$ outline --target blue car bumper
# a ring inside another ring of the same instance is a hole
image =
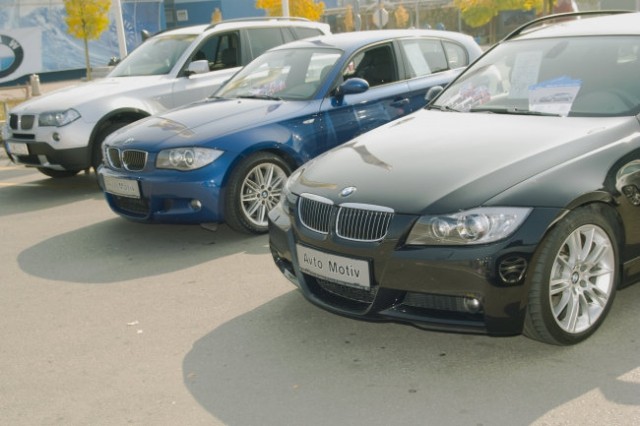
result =
[[[120,216],[134,221],[158,223],[190,223],[194,224],[222,222],[224,209],[223,204],[223,193],[220,182],[207,167],[197,171],[181,172],[168,170],[149,175],[140,176],[133,173],[112,170],[102,165],[98,171],[100,186],[105,192],[106,199],[111,209]],[[114,189],[113,182],[120,183],[123,190]],[[107,189],[106,179],[112,183]]]

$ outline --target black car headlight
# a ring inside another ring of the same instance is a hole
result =
[[[195,147],[168,149],[159,152],[156,161],[156,167],[160,169],[171,169],[183,171],[195,170],[210,164],[223,154],[223,151],[215,149]]]
[[[531,208],[495,207],[488,207],[469,210],[447,215],[421,216],[412,229],[407,240],[407,245],[463,245],[491,243],[505,238],[513,234],[524,221],[530,213]]]
[[[54,111],[46,112],[39,114],[38,119],[38,123],[39,127],[53,126],[58,127],[64,126],[80,118],[80,113],[72,108],[62,111]]]

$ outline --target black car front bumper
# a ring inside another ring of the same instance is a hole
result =
[[[275,263],[286,276],[299,287],[307,300],[334,313],[362,319],[406,322],[428,329],[495,335],[516,335],[522,332],[527,303],[527,269],[537,245],[553,221],[560,213],[560,209],[534,209],[519,230],[509,238],[494,244],[459,247],[444,246],[436,247],[406,246],[403,241],[418,217],[407,215],[395,215],[388,234],[382,241],[373,243],[346,241],[331,233],[324,235],[308,230],[300,223],[295,214],[290,214],[281,204],[269,214],[269,229],[270,247]],[[360,288],[321,278],[301,271],[297,256],[297,245],[346,258],[362,260],[369,264],[371,280],[370,288]]]

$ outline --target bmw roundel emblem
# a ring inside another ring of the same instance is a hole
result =
[[[343,189],[341,191],[339,195],[342,197],[347,197],[353,194],[357,189],[358,188],[352,186],[350,187],[346,187]]]
[[[24,52],[22,47],[16,39],[6,35],[0,34],[0,78],[10,75],[20,66],[24,58]]]

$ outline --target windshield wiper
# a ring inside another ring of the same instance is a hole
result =
[[[261,94],[261,95],[255,94],[257,95],[240,95],[236,98],[254,99],[273,100],[278,101],[282,100],[282,98],[274,96]]]
[[[504,107],[500,108],[494,107],[478,107],[474,108],[470,108],[469,112],[480,112],[502,114],[524,115],[545,116],[552,116],[557,117],[562,116],[559,114],[536,111],[514,107]]]
[[[460,112],[460,110],[458,110],[447,105],[427,105],[426,108],[429,109],[433,109],[441,111],[450,112]]]

